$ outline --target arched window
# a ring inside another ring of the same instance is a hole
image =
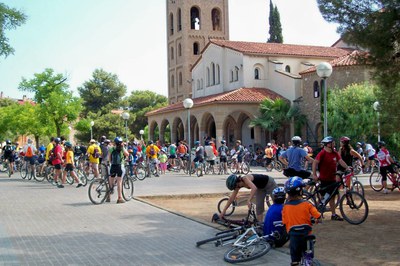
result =
[[[212,23],[212,27],[214,31],[220,31],[221,29],[221,13],[219,9],[215,8],[211,10]]]
[[[177,17],[178,15],[177,20],[177,31],[181,31],[182,29],[182,23],[181,14],[181,10],[179,7],[177,14],[178,12]]]
[[[230,82],[233,82],[234,80],[234,73],[232,69],[231,72]]]
[[[173,19],[173,15],[171,12],[170,17],[170,26],[169,24],[170,28],[170,35],[173,35],[174,33],[174,24],[172,23],[174,23]]]
[[[172,75],[171,78],[171,88],[174,89],[175,87],[174,75]]]
[[[291,69],[289,65],[286,65],[285,70],[286,72],[291,73]]]
[[[205,88],[204,87],[204,83],[202,78],[200,84],[201,89]]]
[[[259,80],[260,78],[260,72],[258,68],[255,68],[254,71],[254,79]]]
[[[190,11],[191,25],[191,29],[198,30],[200,30],[200,24],[201,26],[200,19],[200,12],[198,8],[196,7],[192,7]]]
[[[239,69],[236,65],[235,68],[235,74],[234,81],[238,81],[239,79]]]
[[[201,89],[200,84],[200,80],[197,80],[197,90],[200,90]]]
[[[220,67],[217,63],[216,68],[216,84],[220,84]]]
[[[215,85],[216,74],[215,65],[212,61],[211,66],[211,73],[212,71],[211,80],[211,85]]]
[[[207,67],[207,87],[210,86],[210,68]]]
[[[174,60],[174,49],[172,46],[170,50],[172,51],[170,51],[171,53],[171,60]]]
[[[199,44],[200,43],[196,42],[194,43],[193,44],[193,54],[195,55],[199,55],[200,50],[199,45]]]
[[[179,76],[179,86],[182,86],[182,74],[180,71]]]
[[[180,42],[178,45],[178,55],[179,57],[182,56],[182,50]]]

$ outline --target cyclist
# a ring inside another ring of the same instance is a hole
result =
[[[233,174],[228,177],[226,181],[226,185],[229,190],[233,190],[233,192],[229,198],[226,205],[222,211],[219,217],[223,218],[228,208],[236,198],[240,189],[245,188],[251,189],[251,191],[248,200],[248,206],[250,210],[252,201],[255,196],[256,198],[256,211],[257,219],[262,222],[264,210],[264,205],[266,201],[266,196],[271,195],[273,190],[277,187],[275,180],[271,177],[267,175],[261,174],[249,174],[244,176],[240,176]]]
[[[204,150],[207,162],[209,162],[212,170],[213,175],[214,173],[214,169],[215,161],[217,158],[214,152],[213,146],[211,145],[211,141],[206,141],[205,144]]]
[[[220,162],[222,165],[223,170],[224,168],[224,174],[227,174],[227,158],[229,150],[229,149],[226,145],[226,141],[224,140],[221,141],[221,145],[218,149],[218,153],[220,158]]]
[[[394,169],[393,167],[394,161],[391,157],[388,150],[386,149],[386,145],[384,141],[379,141],[378,144],[378,149],[376,154],[376,158],[378,159],[380,167],[380,173],[382,177],[383,192],[384,194],[388,194],[387,185],[387,174],[388,172],[392,173],[395,177],[394,181],[395,180],[397,180],[397,174]],[[398,184],[393,184],[393,189],[396,185]]]
[[[272,160],[274,155],[273,150],[271,146],[272,145],[271,143],[267,143],[267,145],[264,152],[265,152],[266,164],[267,167],[270,163],[271,165]]]
[[[160,150],[157,145],[154,144],[153,141],[149,140],[148,142],[148,146],[146,148],[146,155],[148,159],[148,167],[150,167],[150,163],[151,165],[152,163],[157,170],[157,174],[159,172],[158,167],[157,158],[160,151]],[[150,177],[151,174],[150,168],[148,172]],[[159,174],[154,175],[157,177],[158,175]]]
[[[117,204],[121,203],[125,203],[122,197],[122,178],[125,171],[124,166],[124,158],[129,155],[129,154],[123,145],[123,141],[121,137],[117,137],[114,139],[115,147],[110,147],[109,152],[108,151],[109,156],[108,160],[111,164],[109,180],[110,187],[113,192],[114,178],[117,177],[117,191],[118,195]],[[105,202],[110,202],[110,196],[108,196]]]
[[[37,151],[36,147],[32,144],[34,142],[30,139],[28,139],[27,144],[24,146],[23,150],[23,154],[24,152],[25,156],[24,160],[28,163],[30,164],[30,173],[34,173],[32,174],[35,175],[35,169],[34,165],[35,163],[35,159],[34,155],[38,152]]]
[[[364,148],[364,152],[367,159],[367,161],[365,167],[366,173],[371,172],[372,170],[375,166],[375,153],[376,153],[375,149],[373,149],[372,145],[367,143],[362,142],[362,147]]]
[[[305,159],[312,163],[314,160],[310,156],[304,149],[300,147],[302,141],[299,136],[293,136],[292,139],[292,145],[289,149],[282,153],[282,154],[279,158],[284,164],[289,166],[283,171],[284,175],[288,177],[297,176],[304,178],[309,178],[312,173],[302,168],[302,163]]]
[[[14,170],[15,152],[15,146],[13,146],[10,140],[6,140],[6,145],[3,149],[3,155],[5,160],[8,160],[10,169],[11,169],[11,174],[13,174]]]
[[[321,218],[321,213],[309,202],[302,199],[302,192],[305,185],[302,178],[294,176],[288,179],[285,184],[285,190],[288,195],[288,199],[283,208],[282,215],[282,221],[285,226],[290,239],[290,245],[291,265],[299,265],[301,260],[302,254],[306,249],[306,241],[305,237],[311,233],[311,217],[315,218],[318,222]]]
[[[204,154],[205,156],[204,148],[201,144],[200,146],[200,141],[196,140],[194,144],[195,144],[195,157],[193,161],[193,163],[202,163],[204,160]],[[195,169],[193,165],[192,169]],[[203,174],[199,175],[202,176],[202,175]]]
[[[74,179],[77,184],[78,182],[77,188],[82,187],[83,185],[81,181],[78,178],[74,170],[74,154],[72,148],[72,144],[68,141],[67,140],[64,144],[65,150],[65,165],[62,178],[62,184],[64,184],[66,182],[67,172],[70,172],[70,174]]]
[[[99,170],[98,166],[100,161],[101,154],[101,150],[99,146],[97,145],[96,140],[92,139],[91,138],[89,147],[88,147],[86,152],[88,156],[89,160],[89,165],[92,169],[93,170],[94,178],[98,178],[99,176]]]
[[[278,232],[279,237],[270,237],[274,242],[274,247],[281,247],[287,242],[288,238],[286,231],[282,226],[275,226],[273,222],[282,221],[282,211],[286,197],[286,194],[283,187],[276,187],[272,192],[272,197],[274,204],[269,207],[264,220],[263,231],[263,235],[270,235],[275,232]]]
[[[307,152],[308,156],[310,156],[312,159],[313,153],[313,149],[310,147],[308,142],[304,142],[303,145],[303,149]],[[304,169],[306,169],[307,170],[309,166],[309,161],[307,160],[305,160]],[[312,165],[312,162],[311,163]]]
[[[335,149],[335,143],[333,137],[327,136],[321,141],[323,148],[318,154],[315,159],[312,166],[313,176],[314,180],[316,181],[320,180],[321,185],[320,186],[323,192],[325,193],[321,196],[325,197],[325,194],[332,195],[333,191],[335,190],[335,186],[331,185],[340,181],[340,176],[336,176],[337,170],[337,164],[340,164],[346,171],[348,168],[347,164],[342,160],[340,155]],[[343,218],[336,214],[336,210],[335,199],[338,193],[336,190],[336,194],[332,196],[329,202],[330,209],[332,213],[331,220],[343,221]],[[319,168],[319,178],[317,175],[317,165]]]
[[[350,138],[344,136],[340,138],[340,146],[341,144],[340,151],[339,150],[342,160],[349,166],[351,166],[353,162],[353,159],[356,158],[361,162],[362,167],[364,167],[364,163],[361,155],[353,149],[353,148],[350,144]],[[338,170],[340,171],[344,171],[345,169],[340,165],[338,165]],[[347,183],[346,185],[350,187],[350,179],[349,179],[345,182]]]
[[[168,147],[168,154],[169,154],[168,158],[170,159],[171,167],[174,167],[176,163],[177,153],[177,145],[176,147],[175,143],[171,143]]]
[[[52,152],[54,154],[54,158],[52,158],[52,165],[53,165],[55,170],[54,173],[54,181],[58,188],[63,188],[65,187],[61,184],[58,184],[58,180],[59,176],[61,179],[61,168],[62,170],[61,164],[65,163],[64,162],[63,157],[63,153],[62,148],[60,144],[61,143],[61,139],[58,137],[57,136],[54,140],[55,145]]]
[[[241,165],[243,161],[243,158],[245,154],[245,151],[244,146],[241,145],[241,140],[236,140],[235,151],[235,155],[237,155],[237,159],[236,168],[237,173],[241,173]]]

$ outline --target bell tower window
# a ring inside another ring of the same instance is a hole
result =
[[[196,7],[192,7],[190,11],[191,25],[191,29],[198,30],[200,30],[200,12],[198,8]]]

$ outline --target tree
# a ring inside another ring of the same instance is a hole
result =
[[[270,0],[269,24],[269,34],[270,36],[267,42],[270,43],[283,43],[282,28],[280,20],[280,15],[277,7],[273,5],[272,0]]]
[[[132,123],[128,124],[130,129],[136,136],[142,128],[143,130],[147,124],[147,118],[145,114],[150,111],[168,105],[168,101],[166,97],[147,90],[148,91],[133,91],[127,100],[129,112],[131,116],[134,120],[129,119]]]
[[[9,56],[9,55],[14,53],[15,50],[10,46],[9,41],[5,34],[5,31],[15,29],[20,26],[26,22],[26,15],[14,8],[10,8],[4,4],[0,2],[0,56],[5,57]]]
[[[67,128],[69,124],[73,122],[77,119],[81,109],[81,101],[78,97],[74,97],[71,91],[68,90],[69,86],[66,82],[67,79],[61,74],[54,74],[54,70],[50,69],[45,69],[45,71],[38,74],[34,74],[34,78],[30,80],[23,78],[18,88],[23,91],[34,92],[34,100],[40,109],[37,118],[33,117],[30,119],[38,119],[41,123],[50,127],[54,126],[57,136],[60,136],[63,131]]]
[[[338,31],[346,42],[368,50],[369,54],[367,58],[361,58],[359,59],[370,63],[374,70],[374,78],[379,86],[379,90],[375,93],[382,107],[382,119],[387,119],[389,113],[392,122],[400,120],[400,108],[391,108],[400,104],[400,68],[400,14],[399,1],[385,0],[318,0],[318,5],[324,19],[330,22],[335,22],[339,24]],[[399,123],[393,123],[392,131],[399,131],[400,127]]]
[[[94,113],[99,111],[103,114],[107,114],[113,109],[118,109],[121,105],[121,98],[125,96],[127,90],[125,85],[119,81],[117,75],[109,73],[101,69],[96,69],[93,73],[93,78],[90,80],[85,82],[82,87],[79,87],[78,90],[83,101],[84,108],[83,113],[84,116],[90,112],[94,112]]]

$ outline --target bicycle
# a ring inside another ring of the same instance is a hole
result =
[[[241,173],[245,175],[247,175],[250,171],[250,167],[249,163],[241,161],[243,162],[239,163],[237,160],[237,157],[235,156],[233,156],[228,164],[230,170],[232,174],[237,174]],[[238,168],[238,164],[240,164],[239,166]],[[239,171],[237,170],[239,167]]]
[[[367,219],[369,210],[367,201],[361,194],[348,188],[346,184],[343,180],[343,176],[340,176],[340,181],[327,186],[322,188],[317,184],[313,181],[307,183],[308,186],[315,186],[315,188],[309,192],[303,189],[303,198],[311,202],[318,210],[322,214],[330,208],[325,208],[331,199],[339,190],[342,186],[344,189],[344,193],[340,196],[339,203],[339,209],[341,214],[346,221],[351,224],[357,225],[363,223]],[[333,187],[334,189],[332,194],[325,194],[326,191]],[[322,197],[324,193],[327,198]]]
[[[265,166],[266,167],[266,171],[269,172],[270,172],[274,169],[279,172],[282,172],[283,168],[283,164],[274,157],[271,161],[270,163]]]
[[[206,173],[206,164],[204,162],[204,160],[202,161],[195,162],[195,170],[197,177],[199,177],[203,176],[203,173]]]
[[[373,171],[370,176],[369,181],[371,187],[374,191],[378,192],[382,191],[383,187],[382,181],[382,177],[380,173],[380,171]],[[394,191],[396,188],[400,190],[400,176],[397,169],[396,174],[393,174],[389,172],[387,174],[387,183],[388,187],[391,183],[391,191]]]
[[[229,228],[230,229],[216,233],[214,237],[209,238],[196,242],[196,247],[200,247],[200,246],[208,243],[213,242],[216,247],[229,245],[233,243],[237,237],[245,232],[247,228],[251,227],[253,224],[258,225],[258,221],[256,217],[254,207],[248,210],[247,217],[246,215],[245,219],[239,220],[226,219],[225,217],[221,219],[219,218],[218,214],[215,213],[212,218],[212,222],[214,222]]]
[[[88,195],[91,202],[96,205],[104,203],[107,198],[114,192],[114,188],[117,184],[117,178],[114,179],[114,184],[110,187],[108,175],[109,174],[103,174],[101,178],[96,178],[91,181],[88,190]],[[123,175],[122,184],[122,195],[125,201],[130,201],[133,197],[134,189],[134,185],[132,179],[128,177]],[[105,171],[108,173],[108,165]]]

